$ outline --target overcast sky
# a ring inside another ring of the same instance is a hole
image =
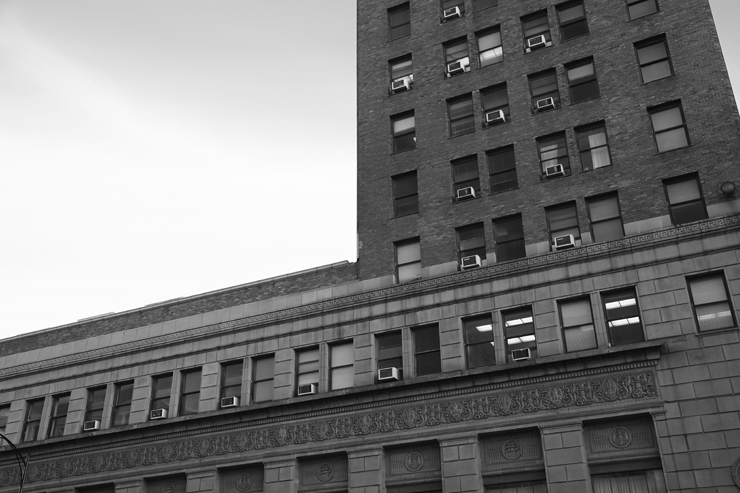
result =
[[[101,313],[122,311],[173,298],[201,293],[356,257],[356,201],[355,0],[293,0],[286,3],[233,0],[0,0],[0,294],[3,311],[0,338],[68,323]],[[740,53],[727,47],[740,45],[735,23],[740,16],[739,0],[711,0],[735,88],[740,88]]]

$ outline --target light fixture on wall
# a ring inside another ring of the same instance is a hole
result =
[[[720,189],[723,194],[727,197],[731,197],[735,195],[736,190],[736,186],[734,182],[730,181],[726,181],[721,185]]]

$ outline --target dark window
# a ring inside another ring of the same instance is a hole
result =
[[[461,37],[443,44],[446,66],[446,76],[448,77],[466,72],[470,70],[469,63],[469,57],[468,46],[466,37]]]
[[[450,136],[455,137],[469,133],[474,132],[475,130],[472,95],[468,94],[463,96],[448,100],[447,102],[450,128]]]
[[[415,119],[413,111],[391,117],[393,140],[393,152],[400,152],[411,149],[416,148]]]
[[[551,43],[551,34],[549,28],[548,14],[546,9],[523,17],[521,19],[525,47],[527,51],[545,46],[539,44],[540,40],[539,37],[543,36],[546,43]]]
[[[665,36],[658,37],[635,44],[636,51],[641,72],[643,83],[647,83],[674,75],[667,44]]]
[[[568,203],[545,208],[551,243],[554,242],[555,238],[567,235],[573,235],[574,239],[580,239],[580,232],[577,215],[577,211],[575,202]]]
[[[576,128],[577,137],[582,167],[583,170],[589,170],[603,167],[611,165],[611,160],[606,131],[604,123],[600,122],[592,125]]]
[[[614,346],[640,342],[644,341],[639,309],[637,302],[637,297],[634,288],[627,289],[608,293],[602,293],[602,299],[607,326],[610,345]]]
[[[354,346],[352,341],[330,345],[330,390],[336,390],[354,387]]]
[[[489,8],[498,6],[498,0],[473,0],[473,11],[475,12]]]
[[[6,406],[1,406],[0,409],[0,433],[6,434],[5,433],[8,419],[10,408],[9,404]]]
[[[124,426],[128,424],[130,415],[134,383],[133,381],[116,384],[116,394],[112,416],[112,426]]]
[[[274,396],[274,374],[275,364],[274,355],[253,359],[253,375],[252,402],[262,402],[272,400]]]
[[[664,181],[665,190],[671,219],[673,224],[676,225],[706,219],[707,215],[706,209],[699,182],[698,175],[688,175]]]
[[[151,409],[153,410],[160,409],[169,410],[170,404],[170,399],[172,383],[172,375],[170,374],[153,377],[153,383],[152,402]]]
[[[22,435],[22,443],[36,441],[38,438],[42,413],[44,405],[44,398],[36,400],[30,401],[27,402],[26,418],[24,424]]]
[[[464,0],[442,0],[442,10],[444,11],[451,8],[458,7],[460,10],[461,16],[464,12]]]
[[[199,407],[201,383],[202,369],[192,370],[193,371],[182,372],[180,403],[179,414],[181,416],[193,414],[197,414]]]
[[[688,283],[697,324],[700,332],[735,327],[736,323],[730,300],[724,275],[720,272],[689,278]]]
[[[591,225],[591,230],[594,242],[602,242],[622,238],[624,235],[623,225],[620,212],[618,197],[616,193],[586,199]]]
[[[456,198],[458,191],[466,188],[471,187],[475,190],[476,194],[480,194],[480,185],[477,156],[473,155],[452,161],[453,181],[453,192]]]
[[[415,375],[420,376],[441,373],[440,343],[439,332],[437,325],[429,325],[431,326],[417,328],[413,330],[415,354]]]
[[[414,280],[421,277],[420,242],[418,238],[395,243],[396,257],[396,266],[398,282],[404,282]]]
[[[410,35],[410,6],[408,2],[388,10],[388,14],[390,31],[390,39],[393,40],[401,38]]]
[[[589,298],[585,298],[576,300],[559,303],[566,352],[571,352],[596,348],[597,346],[590,302]]]
[[[53,396],[53,403],[51,421],[49,431],[49,437],[59,437],[64,435],[64,430],[66,423],[69,406],[70,394],[63,394],[65,395]]]
[[[491,193],[499,192],[516,188],[518,187],[514,149],[513,145],[511,145],[487,152],[487,157],[490,176],[490,183]]]
[[[484,125],[493,125],[510,121],[510,112],[508,98],[507,87],[507,83],[503,83],[484,89],[480,90],[481,103],[483,111],[483,117]],[[503,112],[504,119],[499,118]]]
[[[376,336],[377,352],[377,366],[378,370],[389,368],[396,368],[399,374],[399,378],[402,379],[403,362],[402,351],[402,341],[401,332],[397,331]]]
[[[394,217],[400,217],[418,212],[418,194],[417,175],[416,171],[413,171],[392,177],[392,181],[394,204]]]
[[[235,397],[240,398],[241,394],[243,369],[243,361],[241,360],[233,362],[221,364],[221,391],[220,396],[222,399],[228,397]]]
[[[648,109],[650,115],[656,143],[659,152],[664,152],[679,148],[685,147],[689,145],[689,140],[681,104],[680,102],[674,102]]]
[[[296,370],[297,380],[296,384],[299,386],[314,384],[318,387],[319,379],[319,368],[320,364],[319,353],[319,347],[303,350],[296,352],[297,360],[297,366]]]
[[[106,394],[106,386],[94,389],[88,389],[87,403],[84,420],[85,422],[90,421],[98,421],[102,423],[102,418]]]
[[[658,10],[657,0],[627,0],[628,11],[630,20],[632,20],[657,12]]]
[[[531,307],[525,307],[507,311],[502,313],[504,325],[504,334],[506,342],[506,346],[507,362],[513,362],[512,353],[514,351],[525,349],[529,349],[531,358],[535,359],[537,352],[537,346],[535,334],[534,320]]]
[[[568,77],[571,101],[571,104],[599,97],[600,93],[596,76],[593,60],[589,59],[572,63],[565,66]]]
[[[495,365],[496,360],[493,333],[492,316],[489,314],[462,319],[467,355],[467,368],[474,368]]]
[[[482,67],[496,63],[503,60],[503,49],[500,29],[499,26],[476,33],[478,48],[479,66]]]
[[[522,219],[521,213],[510,216],[493,220],[493,229],[496,251],[496,262],[504,262],[526,257],[526,253]]]
[[[550,69],[527,77],[530,85],[532,108],[533,112],[543,111],[560,107],[560,100],[557,77],[555,69]],[[549,97],[553,101],[548,101]]]
[[[559,20],[561,36],[563,41],[578,37],[584,35],[589,34],[588,25],[583,0],[578,0],[556,6]]]
[[[389,61],[389,68],[391,81],[397,81],[407,76],[413,82],[413,63],[411,54],[401,57]]]
[[[541,165],[542,174],[547,176],[547,169],[558,165],[562,166],[563,173],[570,174],[570,167],[566,136],[564,132],[557,134],[537,139],[538,152]]]
[[[482,222],[476,224],[456,229],[458,244],[458,261],[465,257],[476,255],[482,260],[486,258],[485,240],[484,227]]]

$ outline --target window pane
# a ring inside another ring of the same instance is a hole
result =
[[[39,425],[40,424],[37,420],[36,422],[27,423],[24,430],[23,442],[35,441],[38,435]]]
[[[722,276],[712,276],[689,280],[689,284],[693,301],[698,305],[723,301],[727,301],[727,294]]]
[[[348,365],[352,365],[354,361],[354,347],[352,343],[343,344],[331,346],[331,363],[333,367],[340,366]]]
[[[393,128],[394,134],[396,134],[415,128],[415,118],[412,114],[412,116],[405,117],[400,119],[394,120],[393,124]]]
[[[420,243],[417,241],[403,244],[397,244],[397,262],[400,264],[405,264],[411,262],[420,260]]]
[[[549,33],[549,28],[547,12],[544,11],[533,16],[531,16],[523,20],[523,25],[524,37],[527,38],[540,34]]]
[[[617,217],[619,216],[619,212],[618,201],[616,197],[611,197],[603,199],[588,202],[592,222],[593,221],[600,221],[606,219]]]
[[[439,338],[439,331],[437,326],[420,329],[414,330],[414,337],[416,353],[425,351],[438,350],[440,345]]]
[[[469,368],[474,368],[486,366],[491,366],[496,364],[495,349],[492,341],[490,342],[471,345],[467,347],[468,365]]]
[[[698,184],[696,179],[692,178],[685,180],[667,184],[666,187],[670,205],[671,204],[676,204],[701,199],[701,196]]]
[[[31,421],[40,420],[44,405],[44,401],[41,400],[30,403],[30,408],[29,406],[27,417],[27,421]]]
[[[644,65],[669,57],[666,49],[665,43],[662,41],[657,43],[637,49],[638,58],[641,65]]]
[[[496,220],[494,223],[494,238],[497,243],[510,241],[524,238],[521,216],[516,216],[509,219]]]
[[[462,40],[450,45],[445,46],[446,59],[447,63],[453,62],[459,59],[464,58],[468,56],[468,51],[467,40]]]
[[[171,391],[172,381],[172,376],[170,375],[156,378],[154,382],[155,388],[154,397],[157,398],[165,397],[169,397]]]
[[[679,106],[660,111],[652,112],[651,115],[653,126],[655,132],[683,125],[683,120]]]
[[[656,135],[656,140],[659,152],[664,152],[688,146],[688,139],[684,128],[678,128],[673,130],[661,133]]]
[[[117,405],[131,404],[132,399],[133,387],[133,383],[129,383],[127,384],[121,384],[118,388],[118,396]]]
[[[261,380],[272,379],[274,376],[274,357],[254,360],[254,372],[256,380]]]
[[[557,231],[579,226],[578,225],[575,206],[568,206],[568,207],[556,209],[548,209],[547,214],[551,231]]]
[[[391,79],[395,80],[402,77],[413,74],[413,68],[412,59],[391,63]]]
[[[198,413],[198,406],[200,397],[199,393],[195,393],[191,394],[183,395],[182,404],[182,409],[180,409],[180,415],[194,414]]]
[[[631,19],[635,19],[652,13],[657,12],[657,5],[654,0],[647,0],[643,2],[635,4],[629,6],[629,13]]]
[[[490,316],[485,316],[463,320],[463,327],[466,344],[490,343],[492,346],[493,340],[493,330],[492,321]]]
[[[585,12],[583,4],[578,4],[573,6],[565,8],[559,11],[560,22],[566,22],[585,16]]]
[[[182,391],[186,393],[200,392],[201,380],[201,371],[194,371],[192,372],[184,373],[183,378]]]
[[[566,346],[568,352],[597,348],[594,328],[592,325],[588,325],[580,327],[567,329],[564,330]]]
[[[571,86],[572,102],[578,102],[599,97],[600,93],[597,81],[592,79],[591,81],[575,86]]]
[[[473,5],[474,12],[475,11],[477,11],[492,7],[498,6],[498,0],[474,0]]]
[[[526,257],[525,241],[523,239],[497,245],[497,261],[502,262],[514,260]]]
[[[239,363],[229,364],[223,366],[223,382],[222,384],[224,387],[237,385],[240,386],[242,378],[243,365],[240,361]]]
[[[101,389],[97,389],[90,391],[89,398],[88,409],[103,409],[106,393],[106,388]]]
[[[502,84],[493,88],[481,91],[481,103],[484,110],[489,110],[508,105],[508,98],[506,85]]]
[[[394,138],[394,152],[401,152],[407,150],[416,148],[416,141],[414,132],[397,137]]]
[[[416,279],[421,275],[421,268],[420,261],[416,263],[403,265],[398,267],[399,282],[403,282]]]
[[[503,51],[502,47],[499,47],[480,53],[481,66],[486,66],[495,63],[499,61],[503,58]]]
[[[492,32],[492,33],[484,35],[478,38],[479,51],[485,51],[501,45],[501,36],[500,32]]]
[[[595,74],[593,64],[589,63],[584,65],[579,66],[568,69],[568,77],[570,82],[576,81],[581,78],[586,77],[592,76]]]
[[[127,425],[130,413],[130,405],[126,405],[124,406],[120,406],[114,409],[113,418],[113,426],[122,426]]]
[[[6,407],[0,407],[0,433],[4,433],[6,427],[9,414],[10,407],[8,406],[4,406]]]
[[[439,351],[434,352],[426,353],[416,355],[416,375],[419,376],[441,373],[441,363]]]
[[[660,62],[643,67],[642,68],[642,72],[643,80],[645,83],[664,78],[671,76],[672,72],[670,64],[668,60],[665,60]]]
[[[702,201],[697,201],[695,202],[687,203],[671,207],[671,213],[674,224],[682,224],[707,219],[706,210]]]
[[[700,331],[711,330],[733,327],[735,326],[729,303],[725,302],[719,302],[696,307],[696,313]]]
[[[331,390],[335,390],[347,388],[352,388],[354,383],[354,366],[348,366],[346,367],[331,369]]]
[[[256,382],[254,385],[254,394],[253,399],[255,402],[268,401],[273,399],[274,389],[274,385],[272,380],[268,380],[261,382]]]
[[[594,237],[594,241],[599,242],[609,241],[621,238],[624,236],[621,218],[620,220],[619,218],[592,224],[592,226]]]
[[[590,304],[589,299],[585,299],[561,304],[561,310],[563,326],[567,327],[570,326],[588,324],[592,323]]]

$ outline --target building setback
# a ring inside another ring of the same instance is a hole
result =
[[[358,0],[358,259],[57,327],[5,340],[0,345],[0,430],[30,461],[23,488],[28,493],[341,493],[544,493],[656,493],[686,491],[728,492],[740,489],[740,345],[737,306],[740,301],[740,202],[737,197],[740,121],[707,0],[409,0]],[[21,479],[15,455],[6,447],[0,454],[0,493],[16,491]]]

